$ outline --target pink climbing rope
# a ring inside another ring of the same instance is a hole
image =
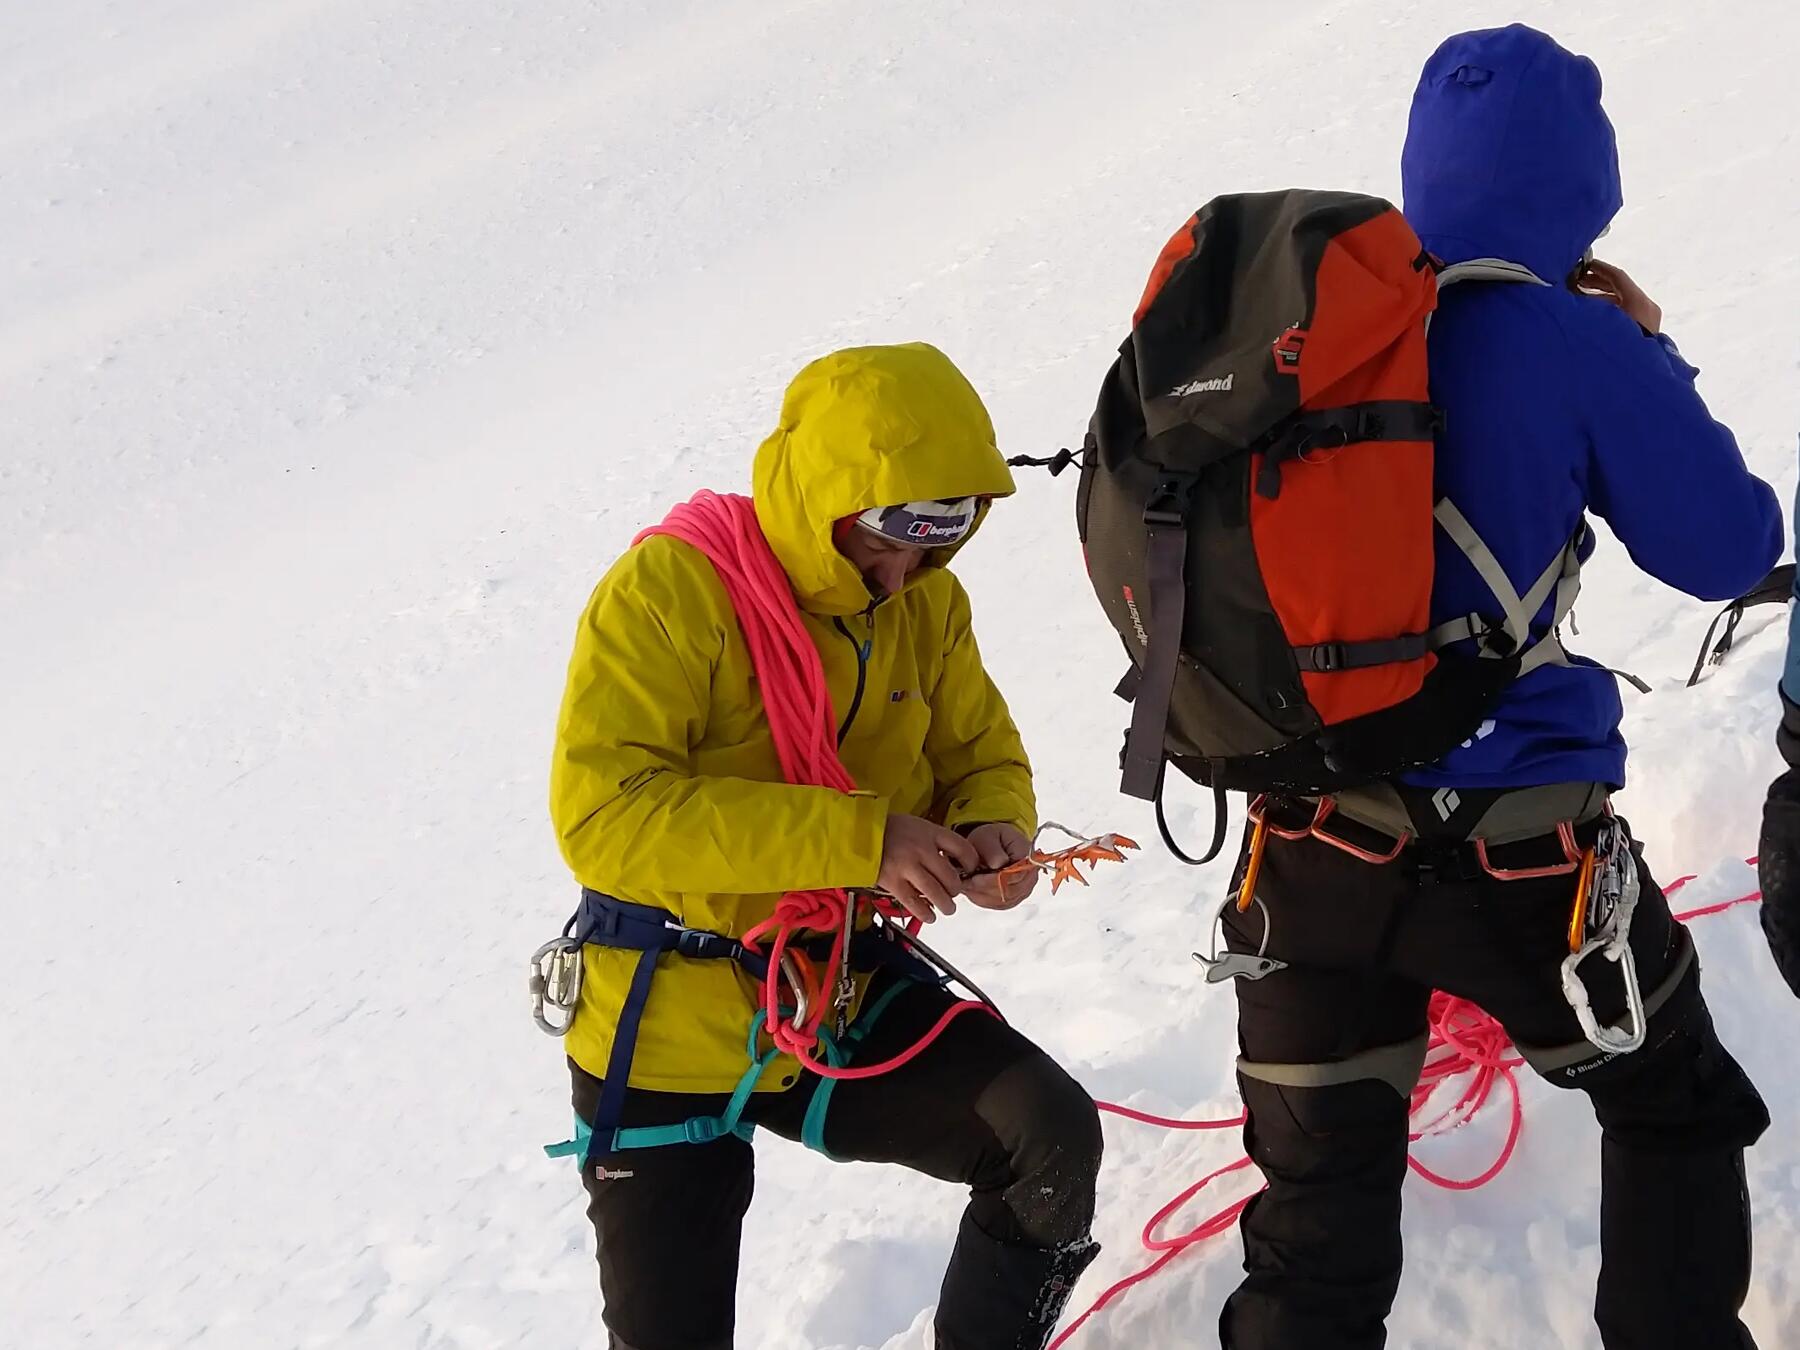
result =
[[[1522,1133],[1523,1107],[1516,1072],[1523,1064],[1501,1025],[1473,1003],[1440,992],[1433,993],[1428,1014],[1430,1035],[1425,1068],[1411,1095],[1411,1114],[1416,1127],[1409,1137],[1412,1142],[1455,1129],[1471,1120],[1488,1103],[1497,1084],[1505,1087],[1510,1102],[1507,1134],[1493,1163],[1473,1178],[1449,1179],[1409,1155],[1408,1168],[1433,1185],[1453,1191],[1472,1191],[1496,1179],[1510,1162]],[[1153,1261],[1108,1287],[1048,1344],[1047,1350],[1059,1350],[1087,1321],[1128,1290],[1151,1279],[1185,1250],[1229,1230],[1255,1195],[1236,1200],[1182,1234],[1159,1237],[1158,1228],[1214,1182],[1252,1165],[1247,1154],[1209,1173],[1177,1194],[1148,1220],[1140,1234],[1143,1247],[1156,1255]],[[1244,1125],[1246,1115],[1192,1121],[1159,1116],[1108,1102],[1096,1102],[1101,1111],[1137,1122],[1174,1130],[1218,1130]],[[1762,899],[1760,889],[1732,899],[1673,914],[1680,923],[1713,915]],[[1422,1112],[1442,1085],[1465,1074],[1469,1078],[1454,1103],[1420,1125]],[[1665,896],[1673,896],[1696,878],[1688,874],[1665,886]]]
[[[749,497],[702,490],[634,539],[634,545],[657,533],[669,535],[697,549],[711,562],[733,606],[752,659],[780,766],[787,783],[853,792],[856,785],[837,754],[834,712],[819,653],[806,629],[787,574],[769,546]],[[823,1020],[831,1007],[830,975],[814,978],[810,960],[791,944],[802,931],[829,932],[833,939],[826,971],[838,970],[851,935],[851,905],[844,889],[828,888],[785,892],[771,917],[751,928],[740,940],[754,952],[768,941],[768,974],[762,987],[766,1026],[774,1046],[824,1078],[865,1079],[896,1070],[928,1047],[956,1017],[973,1010],[990,1011],[985,1004],[965,1000],[952,1005],[915,1045],[878,1065],[836,1068],[817,1057]],[[784,1015],[781,985],[784,959],[806,975],[808,1015],[797,1027]],[[906,917],[898,905],[875,896],[874,902],[886,918],[899,922]]]

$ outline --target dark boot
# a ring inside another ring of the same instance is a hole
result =
[[[942,1288],[935,1326],[936,1350],[1044,1350],[1079,1277],[1098,1254],[1099,1245],[1087,1237],[1051,1250],[999,1242],[984,1231],[965,1213]]]

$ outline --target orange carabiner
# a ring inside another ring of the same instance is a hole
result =
[[[1578,953],[1584,944],[1585,926],[1597,863],[1597,847],[1590,847],[1582,857],[1568,934],[1569,949],[1571,953]]]
[[[1269,829],[1266,814],[1255,821],[1245,873],[1236,902],[1236,909],[1241,913],[1249,910],[1255,899],[1255,891],[1263,859]]]

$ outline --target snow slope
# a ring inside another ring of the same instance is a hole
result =
[[[698,486],[741,488],[784,381],[806,358],[850,341],[934,340],[987,394],[1008,450],[1046,452],[1077,436],[1152,257],[1173,226],[1213,193],[1304,184],[1391,192],[1411,81],[1435,41],[1456,28],[1526,18],[1601,60],[1622,142],[1629,203],[1607,246],[1647,284],[1761,473],[1792,489],[1797,301],[1791,62],[1800,13],[1781,3],[1298,1],[1281,6],[929,0],[877,7],[798,0],[261,0],[66,0],[0,8],[0,1054],[0,1343],[27,1348],[568,1348],[601,1343],[588,1235],[572,1170],[537,1152],[567,1127],[563,1068],[524,1014],[523,960],[572,903],[542,807],[549,734],[573,620],[592,580],[640,526]],[[1230,1005],[1187,961],[1225,868],[1195,876],[1149,850],[1128,868],[1011,916],[961,915],[939,938],[1097,1094],[1197,1116],[1232,1110]],[[1760,617],[1734,660],[1694,692],[1681,689],[1705,610],[1635,576],[1614,545],[1590,569],[1579,644],[1658,683],[1629,706],[1636,770],[1624,804],[1663,874],[1700,870],[1695,902],[1744,890],[1769,747],[1779,630]],[[1592,1346],[1597,1134],[1580,1101],[1531,1086],[1522,1153],[1498,1184],[1469,1197],[1409,1190],[1410,1273],[1392,1323],[1396,1346],[1482,1350]],[[822,1162],[776,1142],[762,1147],[740,1304],[744,1347],[919,1349],[960,1201],[935,1182]],[[1116,648],[1082,579],[1065,481],[1031,478],[963,560],[988,655],[1035,751],[1047,815],[1153,838],[1146,813],[1114,796]],[[1766,1347],[1800,1343],[1800,1081],[1787,1045],[1797,1014],[1743,909],[1698,927],[1721,1022],[1783,1121],[1752,1157],[1761,1268],[1748,1315]],[[1110,1125],[1097,1266],[1085,1292],[1138,1265],[1137,1226],[1168,1193],[1231,1154],[1232,1141]],[[1088,1324],[1077,1347],[1205,1345],[1237,1264],[1226,1237]],[[1490,1157],[1498,1119],[1430,1146],[1446,1167]]]

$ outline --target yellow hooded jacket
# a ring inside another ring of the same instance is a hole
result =
[[[840,726],[840,755],[859,793],[785,783],[736,615],[709,561],[686,543],[656,535],[629,550],[598,584],[576,634],[551,773],[551,813],[566,862],[584,887],[670,911],[685,925],[737,936],[769,916],[783,890],[874,884],[889,812],[930,816],[949,826],[998,820],[1032,832],[1036,815],[1029,766],[1007,707],[979,660],[966,591],[942,564],[954,549],[934,549],[899,594],[878,603],[832,539],[836,521],[869,508],[925,499],[1008,495],[1014,488],[983,403],[956,367],[932,346],[911,345],[843,350],[807,365],[785,393],[780,424],[755,455],[752,490],[759,523],[788,576],[822,662]],[[728,1093],[747,1068],[746,1043],[759,989],[735,962],[661,955],[636,1046],[630,1084],[647,1090]],[[567,1053],[588,1072],[602,1076],[636,953],[590,946]],[[780,1056],[762,1074],[758,1090],[779,1090],[797,1080],[796,1061]]]

